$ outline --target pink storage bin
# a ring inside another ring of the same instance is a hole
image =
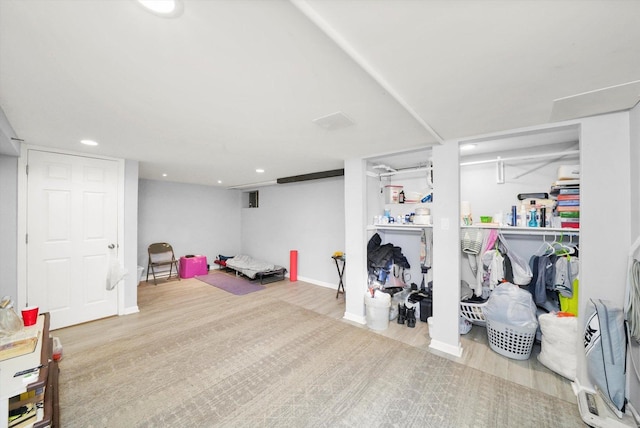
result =
[[[196,255],[195,256],[189,257],[182,256],[179,261],[180,275],[181,278],[191,278],[197,275],[205,275],[208,273],[206,256]]]

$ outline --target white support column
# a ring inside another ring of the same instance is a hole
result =
[[[637,167],[640,163],[640,105],[636,105],[630,112],[630,143],[631,153],[630,160],[631,188],[630,201],[632,201],[630,209],[631,226],[631,241],[634,242],[640,236],[640,225],[637,223],[640,218],[640,171]],[[635,374],[635,370],[628,370],[627,378],[628,382],[628,401],[635,411],[640,410],[640,380]],[[630,352],[637,356],[639,345],[632,340],[630,343]]]
[[[628,254],[633,241],[631,236],[632,224],[638,220],[631,217],[634,192],[631,186],[632,170],[638,167],[631,160],[631,144],[629,111],[584,118],[581,122],[580,150],[581,154],[580,213],[580,271],[578,325],[579,332],[583,332],[587,314],[586,307],[590,299],[606,299],[620,307],[624,306]],[[577,379],[580,385],[591,386],[586,371],[586,362],[582,340],[578,341]],[[630,369],[628,376],[635,376]]]
[[[430,348],[456,356],[462,356],[462,349],[460,344],[458,327],[460,292],[460,235],[459,231],[460,219],[459,209],[460,179],[459,168],[451,167],[453,165],[459,165],[459,149],[457,141],[451,141],[439,146],[433,146],[434,201],[433,211],[433,315],[429,330],[431,338]]]
[[[366,219],[366,197],[367,193],[366,178],[366,162],[362,159],[345,160],[345,176],[344,180],[345,190],[345,245],[346,263],[344,275],[345,297],[345,311],[344,318],[362,324],[366,323],[364,303],[364,294],[367,288]]]

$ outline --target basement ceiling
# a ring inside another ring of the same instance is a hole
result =
[[[346,159],[422,149],[450,140],[550,122],[555,100],[562,101],[562,118],[630,107],[638,101],[637,83],[640,73],[640,1],[569,1],[275,0],[183,0],[184,12],[177,18],[162,18],[146,12],[135,1],[1,0],[0,5],[0,105],[17,136],[28,144],[140,161],[140,177],[227,187],[274,181],[279,178],[340,169]],[[319,126],[314,120],[338,114],[354,122],[346,126]],[[615,87],[617,103],[609,105],[606,97],[570,98],[580,94],[601,93]],[[80,146],[82,138],[99,141],[97,148]]]

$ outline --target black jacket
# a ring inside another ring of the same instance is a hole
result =
[[[378,233],[375,233],[369,241],[367,247],[368,271],[371,273],[380,268],[384,269],[388,267],[392,263],[409,270],[410,266],[400,247],[395,246],[390,243],[381,245],[382,241]]]

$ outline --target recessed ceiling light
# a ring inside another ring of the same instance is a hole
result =
[[[179,16],[183,13],[184,5],[182,0],[137,0],[137,3],[144,7],[148,11],[158,16],[169,18],[174,18]]]
[[[163,172],[162,177],[167,177],[167,175],[168,174],[164,173]]]
[[[474,144],[464,144],[460,146],[460,150],[464,151],[469,150],[475,149],[474,148],[478,145]]]
[[[217,182],[218,184],[222,184],[222,180],[218,180]]]
[[[257,171],[255,172],[260,173],[264,173],[264,169],[259,168],[255,170]]]
[[[86,139],[84,139],[80,141],[82,144],[90,146],[96,146],[99,144],[95,141]]]

